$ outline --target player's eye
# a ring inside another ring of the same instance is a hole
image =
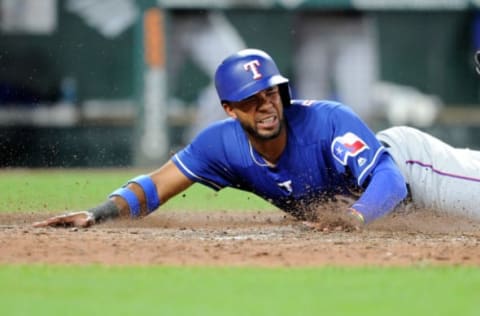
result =
[[[256,106],[256,102],[257,102],[256,98],[253,96],[251,97],[250,97],[237,103],[235,106],[241,110],[247,110],[252,107]]]
[[[269,96],[271,96],[277,94],[279,91],[278,87],[276,86],[269,88],[266,90],[266,94]]]

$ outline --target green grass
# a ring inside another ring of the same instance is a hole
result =
[[[2,266],[0,270],[0,315],[7,315],[182,315],[290,315],[409,315],[480,315],[480,270],[475,268],[336,268],[330,267],[317,269],[211,268],[139,267],[114,267]]]
[[[146,267],[64,266],[27,265],[17,266],[0,265],[0,315],[210,315],[289,315],[405,315],[409,316],[440,315],[480,315],[480,269],[464,267],[356,268],[222,268]],[[112,171],[84,170],[0,170],[0,211],[52,211],[88,208],[105,199],[106,195],[142,171],[125,169]],[[225,190],[218,194],[197,184],[180,196],[167,203],[163,208],[171,210],[249,210],[274,209],[271,205],[251,195],[234,190]]]
[[[0,192],[2,192],[2,199],[0,199],[0,212],[35,211],[66,211],[87,209],[103,202],[110,193],[130,179],[140,174],[149,172],[144,170],[121,169],[115,170],[84,170],[78,169],[64,170],[60,169],[44,170],[15,169],[7,170],[0,171]],[[188,211],[207,210],[275,210],[273,206],[261,199],[253,195],[228,188],[218,192],[201,185],[194,185],[182,194],[169,201],[161,208],[167,210],[184,210]]]

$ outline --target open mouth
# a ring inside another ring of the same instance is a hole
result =
[[[258,123],[263,124],[271,124],[275,122],[276,121],[276,117],[275,116],[271,116],[269,117],[258,121]]]
[[[276,115],[272,115],[257,121],[257,125],[259,128],[266,129],[270,129],[276,127],[278,120]]]

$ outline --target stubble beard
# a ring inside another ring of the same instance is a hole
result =
[[[274,139],[278,137],[281,133],[283,129],[285,124],[284,119],[281,119],[278,129],[270,133],[266,134],[262,134],[257,131],[254,127],[241,123],[242,126],[245,131],[253,138],[259,141],[266,141]]]

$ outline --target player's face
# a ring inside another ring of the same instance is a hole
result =
[[[263,90],[250,97],[239,102],[231,102],[230,104],[224,105],[224,107],[228,115],[238,120],[246,132],[253,137],[260,140],[267,140],[276,138],[280,133],[284,125],[283,116],[283,107],[279,90],[280,89],[276,86]]]

